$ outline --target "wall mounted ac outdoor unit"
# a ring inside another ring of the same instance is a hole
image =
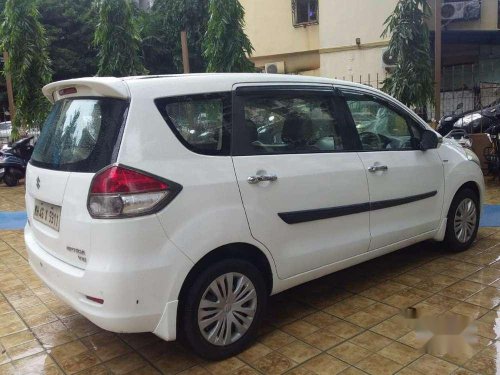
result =
[[[271,74],[284,74],[285,72],[285,65],[284,61],[280,61],[282,62],[277,62],[265,64],[265,72]]]
[[[382,58],[382,64],[384,69],[389,72],[393,70],[396,66],[397,62],[397,60],[395,56],[391,55],[388,48],[384,48],[386,49],[383,49]]]
[[[441,7],[442,21],[466,20],[480,19],[481,7],[481,0],[468,0],[466,1],[450,1],[442,4]]]

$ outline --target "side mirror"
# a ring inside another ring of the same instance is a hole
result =
[[[429,130],[426,130],[422,133],[420,143],[420,148],[423,152],[430,149],[434,149],[438,147],[439,139],[437,135],[434,131]]]

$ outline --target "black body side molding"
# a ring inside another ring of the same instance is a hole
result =
[[[379,210],[406,204],[429,198],[437,195],[437,191],[433,191],[431,192],[400,198],[381,201],[361,203],[357,204],[335,207],[306,210],[282,213],[278,213],[278,215],[282,220],[288,224],[294,224],[313,221],[344,216],[371,211]]]
[[[324,208],[309,210],[299,211],[284,213],[278,213],[279,217],[288,224],[294,224],[337,217],[349,215],[359,213],[365,212],[370,210],[370,205],[367,201],[367,203],[363,203],[329,208]]]
[[[375,202],[370,203],[370,211],[383,209],[414,202],[432,197],[436,195],[438,191],[434,191],[426,193],[412,196],[381,201]]]

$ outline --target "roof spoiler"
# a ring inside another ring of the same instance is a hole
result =
[[[122,79],[113,77],[91,77],[89,78],[82,78],[65,80],[51,83],[43,87],[42,91],[45,97],[52,103],[63,98],[70,97],[110,97],[114,98],[127,99],[130,97],[128,87]]]

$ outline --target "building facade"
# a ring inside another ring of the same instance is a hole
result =
[[[319,75],[332,78],[336,77],[352,80],[368,80],[368,74],[372,78],[385,76],[387,70],[382,58],[389,42],[388,38],[381,37],[384,27],[384,22],[396,6],[398,0],[240,0],[246,11],[246,31],[255,49],[252,59],[258,67],[264,69],[266,64],[277,62],[287,73]],[[472,0],[466,1],[444,0],[442,5],[443,17],[443,64],[468,63],[474,62],[471,49],[457,51],[458,44],[470,44],[474,44],[475,58],[479,58],[481,45],[492,46],[492,34],[498,34],[499,0]],[[465,20],[459,6],[467,3],[479,13]],[[431,9],[435,9],[435,0],[430,0]],[[450,15],[450,8],[456,13]],[[433,21],[429,26],[433,30]]]
[[[380,87],[381,83],[390,72],[393,62],[386,52],[390,37],[383,38],[384,22],[394,9],[399,0],[240,0],[246,11],[246,31],[255,49],[252,59],[257,67],[264,71],[294,74],[312,75],[349,80]],[[500,97],[500,0],[442,0],[442,83],[441,87],[443,103],[442,113],[450,113],[461,103],[464,111],[486,105]],[[429,20],[432,56],[434,47],[434,18]],[[434,14],[436,1],[428,0]]]

